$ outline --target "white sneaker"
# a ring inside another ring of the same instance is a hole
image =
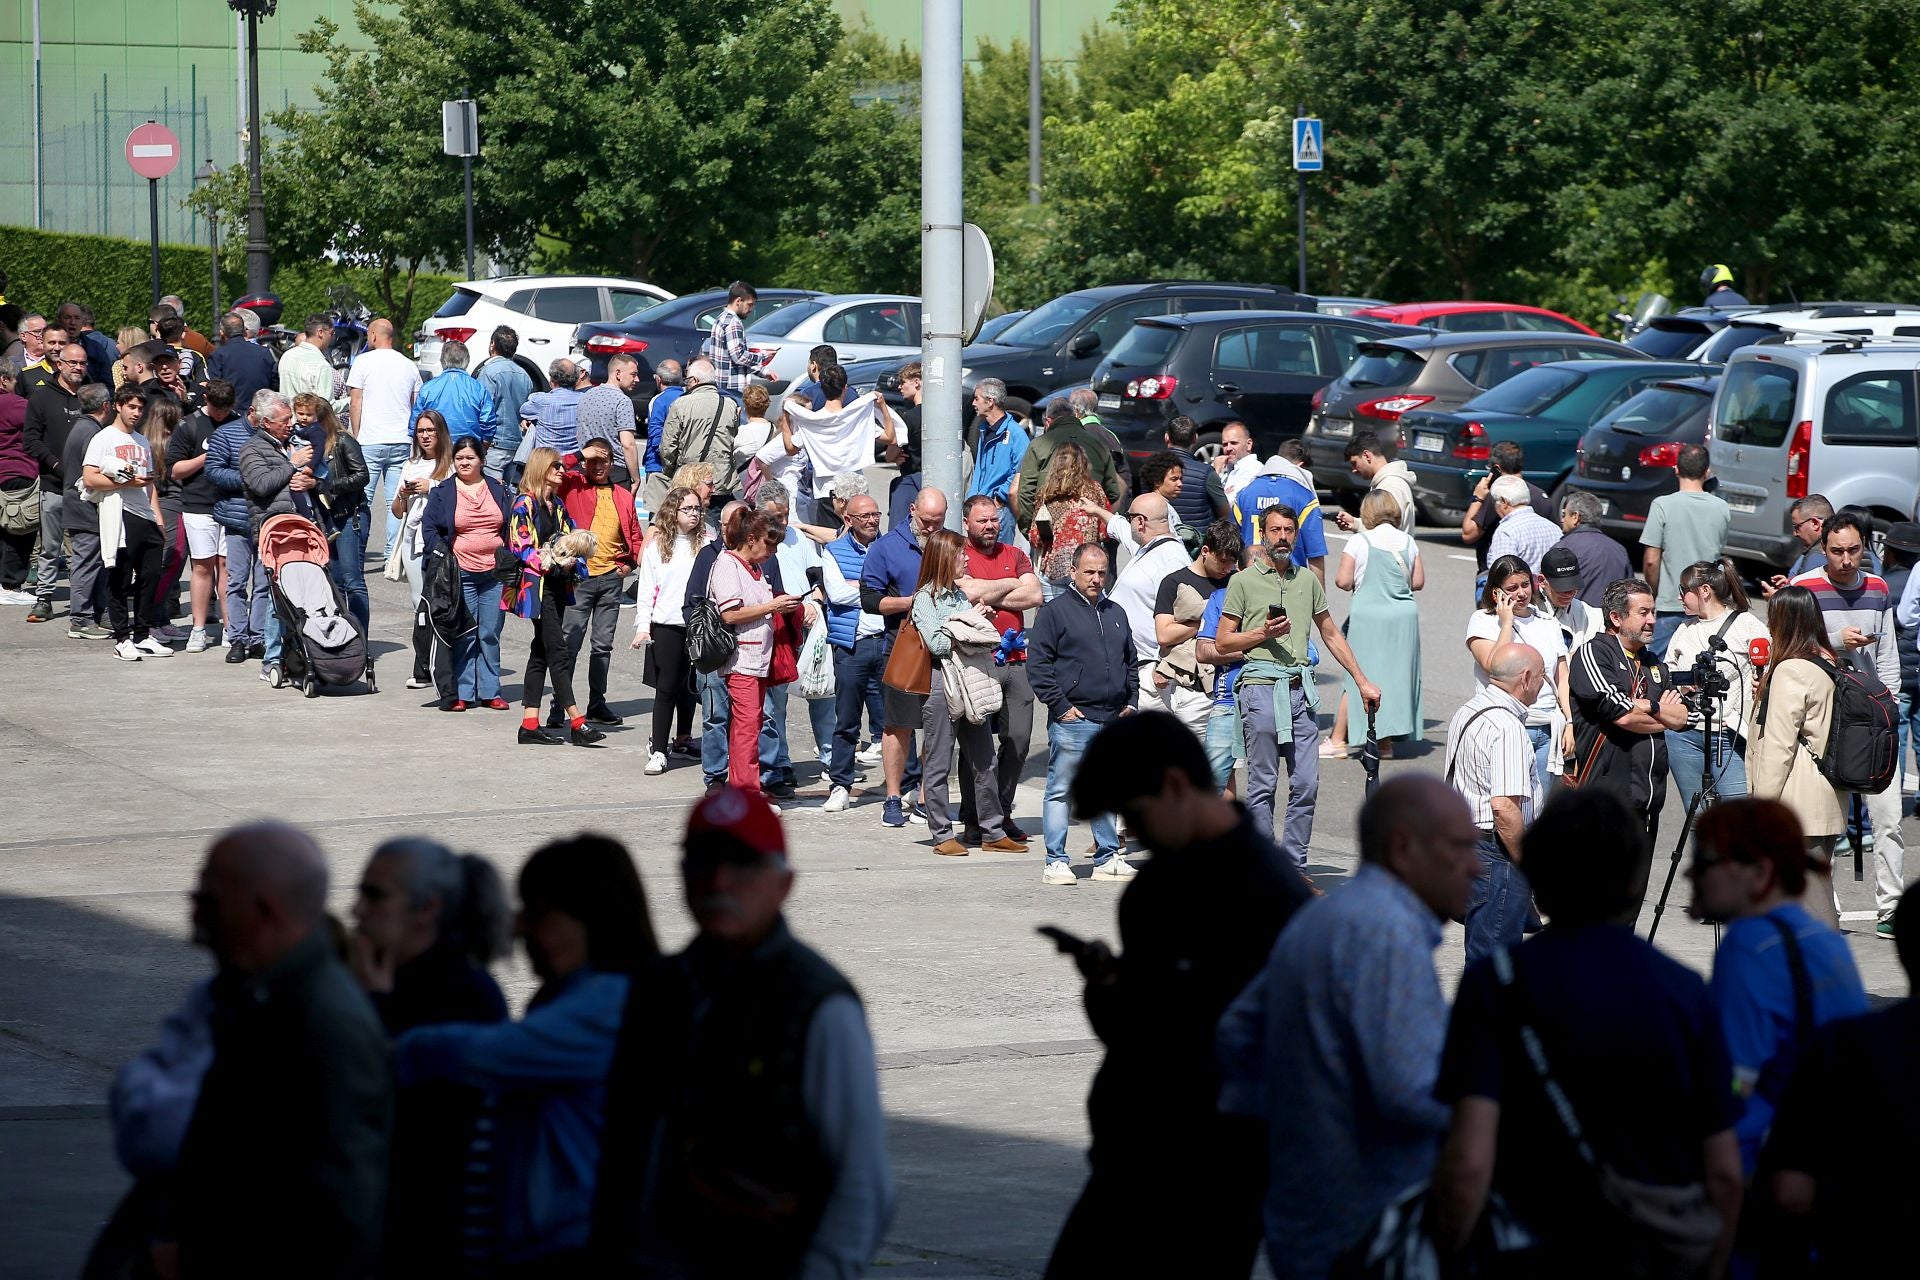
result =
[[[1077,879],[1070,864],[1066,862],[1050,860],[1045,863],[1042,879],[1044,884],[1070,886],[1076,884]]]
[[[414,676],[410,676],[406,682],[405,687],[410,690],[429,687],[431,681]]]
[[[113,653],[116,658],[123,661],[136,662],[141,660],[142,652],[130,639],[117,642],[113,649]]]
[[[850,793],[846,787],[837,785],[832,787],[830,794],[823,807],[823,812],[837,813],[845,811],[850,805]]]
[[[196,628],[190,633],[185,650],[188,653],[202,653],[212,646],[207,632],[204,628]]]
[[[860,764],[872,765],[881,763],[883,756],[882,742],[875,740],[865,748],[856,753],[856,759]]]
[[[32,605],[37,598],[30,593],[4,589],[0,589],[0,605]]]
[[[666,756],[661,752],[652,750],[649,754],[644,770],[645,775],[658,775],[665,772],[667,765]]]
[[[919,825],[928,825],[928,820],[923,809],[918,802],[908,802],[905,806],[905,815],[909,822]]]
[[[140,651],[143,655],[155,657],[172,657],[174,652],[172,648],[158,639],[150,635],[149,637],[136,643],[134,647]]]
[[[1116,881],[1129,881],[1137,875],[1137,870],[1121,856],[1116,854],[1105,863],[1095,867],[1090,878],[1095,880]]]

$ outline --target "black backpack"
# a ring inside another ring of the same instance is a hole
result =
[[[1838,667],[1816,656],[1809,659],[1824,670],[1834,682],[1835,693],[1828,737],[1823,752],[1812,752],[1822,775],[1838,790],[1866,795],[1882,793],[1897,775],[1898,762],[1897,709],[1894,695],[1886,689],[1875,674],[1848,666]]]

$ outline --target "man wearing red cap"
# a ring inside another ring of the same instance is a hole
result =
[[[682,865],[687,903],[700,931],[686,949],[634,986],[611,1076],[593,1232],[597,1274],[609,1276],[764,1277],[861,1274],[873,1260],[894,1208],[872,1045],[857,992],[838,970],[791,935],[780,910],[794,883],[780,819],[761,794],[723,786],[701,799],[689,818]]]

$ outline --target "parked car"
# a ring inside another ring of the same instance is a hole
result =
[[[1345,446],[1357,430],[1373,430],[1398,449],[1407,445],[1400,419],[1408,410],[1451,410],[1518,373],[1544,363],[1573,359],[1632,359],[1637,355],[1630,347],[1599,337],[1514,332],[1447,334],[1432,332],[1363,342],[1355,361],[1322,392],[1303,436],[1318,486],[1338,494],[1364,487],[1351,474],[1344,457]]]
[[[1029,313],[1027,308],[1003,313],[984,322],[974,339],[975,343],[995,343],[1001,334]]]
[[[1376,322],[1301,312],[1230,310],[1139,318],[1097,369],[1091,382],[1101,417],[1137,462],[1162,449],[1165,426],[1176,414],[1193,418],[1201,432],[1196,454],[1206,459],[1218,451],[1220,427],[1235,419],[1247,423],[1259,453],[1270,453],[1283,439],[1299,435],[1306,426],[1312,397],[1353,361],[1362,345],[1370,340],[1418,331]]]
[[[1699,376],[1664,379],[1647,386],[1598,420],[1587,432],[1577,448],[1575,467],[1567,487],[1593,494],[1601,503],[1599,527],[1630,542],[1636,542],[1654,498],[1678,490],[1676,467],[1681,447],[1707,442],[1710,407],[1722,377],[1717,371]]]
[[[457,283],[452,294],[414,335],[414,354],[423,378],[430,378],[440,370],[440,345],[449,338],[469,344],[475,365],[486,356],[486,342],[493,329],[505,323],[519,335],[519,352],[544,369],[554,359],[573,352],[575,328],[582,323],[610,321],[676,296],[661,287],[638,279],[600,276],[520,275]]]
[[[818,344],[833,344],[842,362],[883,357],[905,359],[920,351],[921,307],[919,298],[886,294],[822,295],[781,308],[746,329],[745,338],[758,361],[757,377],[769,383],[776,394],[807,374],[809,351]]]
[[[1033,310],[990,343],[976,342],[962,350],[961,393],[970,401],[973,386],[983,378],[1001,378],[1011,394],[1031,402],[1060,387],[1089,381],[1096,367],[1139,318],[1181,312],[1244,309],[1313,311],[1315,299],[1276,285],[1169,281],[1099,286],[1062,295]]]
[[[1383,300],[1346,296],[1335,296],[1321,295],[1316,298],[1316,309],[1321,315],[1343,316],[1352,316],[1366,310],[1393,305]]]
[[[714,321],[728,301],[726,289],[690,294],[652,304],[619,320],[582,323],[576,331],[572,353],[576,359],[590,362],[595,382],[605,381],[607,359],[616,354],[632,354],[639,364],[643,380],[651,377],[655,361],[672,358],[683,365],[698,355]],[[778,288],[760,289],[755,307],[744,320],[749,327],[790,304],[825,296],[813,291]]]
[[[1866,508],[1879,528],[1914,517],[1920,472],[1920,339],[1859,337],[1843,342],[1781,335],[1734,353],[1712,405],[1712,459],[1721,495],[1734,510],[1728,548],[1737,555],[1783,569],[1801,550],[1791,531],[1789,511],[1793,501],[1817,491],[1835,505]]]
[[[1522,304],[1468,301],[1439,301],[1375,306],[1354,312],[1355,316],[1436,329],[1445,332],[1498,332],[1503,331],[1579,333],[1597,336],[1594,330],[1576,320],[1556,312]]]
[[[1413,472],[1415,497],[1428,510],[1464,514],[1478,480],[1486,473],[1490,447],[1497,441],[1510,440],[1525,451],[1525,476],[1551,494],[1564,484],[1572,471],[1576,447],[1591,424],[1658,380],[1697,373],[1699,367],[1685,362],[1596,359],[1559,360],[1520,372],[1453,411],[1414,410],[1403,415],[1400,425],[1409,442],[1400,455]]]

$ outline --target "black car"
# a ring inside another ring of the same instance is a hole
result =
[[[1383,322],[1290,311],[1229,310],[1140,318],[1098,367],[1091,381],[1102,420],[1119,438],[1136,462],[1164,448],[1162,438],[1168,421],[1178,414],[1194,419],[1201,432],[1197,454],[1209,458],[1218,448],[1220,428],[1230,421],[1245,421],[1261,454],[1271,453],[1281,440],[1302,434],[1313,396],[1351,363],[1361,344],[1398,333],[1418,332]]]
[[[1569,488],[1590,493],[1601,501],[1600,527],[1613,534],[1636,542],[1654,498],[1678,491],[1676,465],[1682,446],[1706,443],[1710,409],[1721,380],[1719,372],[1701,376],[1665,379],[1650,385],[1594,424],[1582,438]]]
[[[1280,286],[1259,284],[1170,281],[1099,286],[1060,296],[1033,310],[1001,334],[995,343],[973,343],[962,350],[962,394],[970,402],[973,387],[984,378],[999,378],[1011,394],[1032,403],[1059,387],[1088,381],[1099,363],[1129,331],[1136,319],[1175,313],[1245,309],[1314,312],[1317,299]]]
[[[617,321],[580,323],[574,341],[573,358],[589,360],[595,383],[605,381],[607,359],[618,354],[632,354],[638,361],[643,384],[651,378],[655,360],[672,359],[684,364],[698,356],[715,319],[727,304],[727,290],[719,289],[684,295],[647,307]],[[825,296],[817,291],[776,288],[760,289],[756,304],[744,321],[747,326],[795,302]]]

